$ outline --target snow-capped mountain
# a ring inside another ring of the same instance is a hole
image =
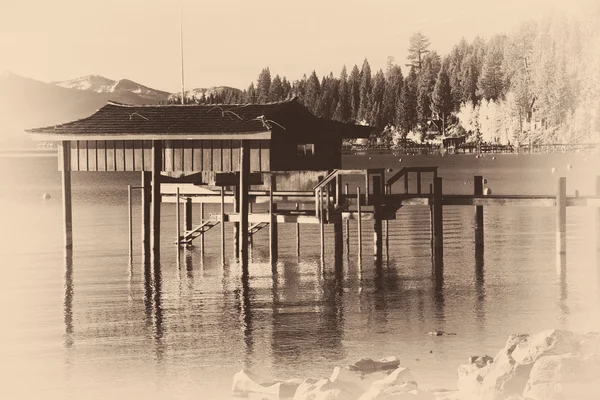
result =
[[[90,91],[101,93],[113,92],[114,87],[117,83],[117,81],[97,75],[89,75],[87,76],[81,77],[69,80],[54,82],[50,82],[56,85],[67,88],[74,89]]]
[[[117,81],[98,75],[89,75],[69,80],[57,82],[51,82],[56,85],[67,88],[106,94],[114,94],[114,100],[119,101],[117,97],[126,102],[130,102],[135,104],[139,104],[140,100],[135,98],[138,97],[150,103],[156,103],[167,100],[170,94],[164,91],[156,90],[127,79],[122,79]]]

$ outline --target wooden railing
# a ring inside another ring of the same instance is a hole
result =
[[[402,178],[404,178],[404,193],[409,195],[409,174],[412,173],[416,174],[417,192],[412,194],[422,194],[422,173],[431,173],[433,178],[432,181],[434,182],[437,177],[437,171],[438,167],[404,167],[386,181],[386,186],[387,194],[391,194],[391,189],[393,184]]]

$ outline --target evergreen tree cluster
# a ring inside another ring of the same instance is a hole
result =
[[[430,48],[430,40],[419,31],[409,39],[408,60],[405,71],[389,56],[385,72],[381,69],[373,72],[366,58],[360,67],[356,64],[349,70],[343,65],[338,77],[331,73],[320,78],[315,71],[292,82],[278,75],[272,78],[268,67],[262,70],[256,83],[252,82],[246,90],[219,98],[197,99],[199,103],[257,103],[276,102],[296,97],[315,115],[344,122],[364,123],[382,128],[384,133],[405,137],[410,133],[423,135],[429,132],[468,134],[468,140],[508,143],[531,140],[538,141],[561,142],[577,140],[600,141],[600,5],[594,5],[582,20],[567,19],[563,16],[552,16],[538,22],[529,21],[518,26],[511,33],[495,35],[486,40],[478,36],[470,42],[462,38],[444,58]]]

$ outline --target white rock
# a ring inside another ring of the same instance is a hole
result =
[[[552,355],[542,357],[536,362],[531,371],[529,380],[523,393],[524,397],[536,400],[557,399],[598,399],[600,392],[600,354],[584,355],[572,354]]]
[[[274,398],[291,398],[302,381],[298,380],[281,381],[261,376],[245,370],[242,370],[233,376],[233,385],[232,389],[234,396],[246,397],[252,394],[270,395]]]
[[[579,352],[583,354],[587,354],[600,353],[600,333],[590,332],[591,333],[584,334],[579,344]]]
[[[458,387],[463,397],[468,398],[495,399],[503,399],[512,395],[521,395],[529,378],[529,374],[534,364],[539,358],[547,355],[562,354],[578,350],[581,337],[570,332],[559,330],[548,330],[533,336],[525,335],[511,335],[505,346],[494,358],[493,363],[481,367],[476,364],[461,365],[458,370],[459,376]]]
[[[333,372],[329,380],[333,383],[338,385],[346,391],[351,393],[357,397],[358,397],[370,387],[370,382],[363,381],[363,377],[361,373],[357,371],[352,371],[347,368],[335,367]]]
[[[372,389],[382,391],[393,386],[399,386],[405,384],[409,384],[413,386],[413,388],[408,390],[417,389],[417,384],[409,369],[404,367],[400,367],[395,370],[388,376],[380,380],[373,382],[370,387],[370,391]]]
[[[302,382],[297,389],[293,398],[293,400],[355,400],[359,397],[347,391],[345,387],[341,384],[332,382],[326,378],[318,380],[309,378]]]
[[[371,390],[359,398],[359,400],[436,400],[435,396],[431,393],[426,391],[421,391],[417,389],[407,390],[411,386],[407,384],[407,385],[392,386],[384,391]]]

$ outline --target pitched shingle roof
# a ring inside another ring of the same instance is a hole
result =
[[[333,132],[347,138],[368,137],[374,128],[341,123],[316,117],[295,99],[287,101],[263,104],[227,105],[151,105],[139,106],[110,102],[89,117],[59,125],[30,129],[26,132],[38,134],[61,136],[104,136],[112,138],[125,135],[132,136],[151,136],[155,135],[170,136],[182,135],[247,134],[266,132],[278,127],[295,132],[322,131]]]

